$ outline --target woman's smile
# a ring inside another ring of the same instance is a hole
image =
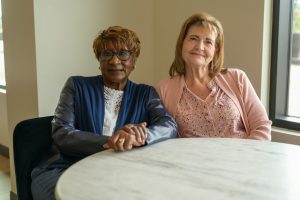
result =
[[[125,70],[123,69],[108,69],[107,71],[112,73],[125,72]]]

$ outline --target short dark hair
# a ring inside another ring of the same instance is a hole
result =
[[[100,32],[94,40],[93,45],[93,50],[97,60],[99,60],[99,56],[101,51],[106,50],[108,44],[111,44],[116,47],[124,46],[124,45],[128,47],[135,59],[139,56],[140,52],[140,41],[137,35],[134,31],[124,28],[120,26],[112,26],[107,29]]]

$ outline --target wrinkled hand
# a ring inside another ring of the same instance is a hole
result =
[[[120,129],[114,134],[112,135],[107,143],[102,146],[105,148],[110,148],[115,149],[113,150],[117,152],[120,151],[126,151],[131,149],[134,147],[138,147],[144,145],[147,137],[147,133],[146,128],[147,122],[143,122],[139,124],[130,124],[126,125]]]

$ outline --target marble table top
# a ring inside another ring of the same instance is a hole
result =
[[[142,199],[149,200],[175,200],[180,199],[191,200],[195,199],[216,200],[300,200],[300,146],[272,142],[238,139],[188,138],[190,139],[173,139],[125,152],[119,153],[109,150],[94,154],[76,163],[63,173],[56,186],[56,198],[64,200],[90,200],[97,199],[113,200],[117,199],[128,200]]]

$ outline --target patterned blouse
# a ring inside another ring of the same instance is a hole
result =
[[[107,136],[111,136],[113,134],[116,124],[123,96],[124,92],[125,91],[121,91],[106,87],[105,85],[104,87],[104,91],[105,109],[104,122],[103,131],[103,135]]]
[[[204,101],[185,86],[181,98],[176,111],[175,118],[178,125],[178,133],[177,137],[220,137],[243,138],[247,136],[244,125],[242,122],[241,116],[236,105],[234,103],[220,88],[213,79],[207,84],[207,86],[211,92]]]

